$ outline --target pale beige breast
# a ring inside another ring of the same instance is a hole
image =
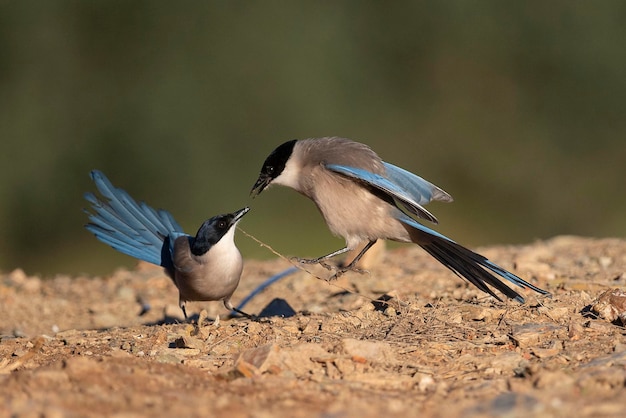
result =
[[[179,238],[175,241],[174,252],[175,275],[174,280],[179,290],[181,300],[190,301],[203,301],[222,300],[231,296],[237,288],[243,267],[242,256],[232,241],[232,237],[225,236],[205,254],[201,256],[196,256],[191,253],[188,239],[184,237]]]
[[[354,248],[361,242],[366,240],[389,239],[409,242],[409,236],[404,226],[391,215],[397,208],[373,194],[371,190],[352,180],[330,171],[321,166],[311,169],[311,177],[312,181],[306,188],[308,195],[316,204],[333,234],[344,237],[349,248]]]

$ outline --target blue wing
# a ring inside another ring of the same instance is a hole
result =
[[[88,212],[90,222],[84,227],[95,235],[100,241],[127,255],[170,269],[172,268],[171,248],[176,237],[184,234],[182,229],[169,212],[162,210],[157,211],[143,202],[137,203],[128,193],[121,189],[115,188],[101,171],[93,170],[91,176],[97,188],[106,201],[98,199],[93,193],[86,193],[85,198],[91,205],[95,213]]]
[[[452,202],[453,198],[446,192],[437,186],[414,174],[408,171],[389,163],[383,162],[386,170],[386,177],[388,178],[415,199],[419,204],[424,205],[433,200],[448,202]]]
[[[434,223],[438,223],[437,218],[433,215],[422,206],[434,199],[446,201],[452,201],[451,197],[447,193],[418,176],[400,168],[384,162],[387,172],[387,176],[379,175],[363,169],[349,166],[333,164],[327,164],[325,167],[330,170],[355,179],[368,184],[382,191],[401,202],[409,212],[419,217],[430,221]]]
[[[411,240],[419,245],[432,256],[460,277],[464,278],[481,290],[500,300],[492,288],[497,289],[511,299],[515,299],[520,302],[524,302],[523,297],[495,276],[499,276],[522,288],[529,288],[539,293],[549,295],[549,293],[531,284],[480,255],[462,246],[445,236],[421,224],[397,208],[392,215],[408,227],[411,236]],[[355,167],[333,164],[326,165],[327,169],[368,184],[396,199],[411,213],[419,217],[437,223],[436,218],[421,206],[433,200],[448,202],[452,201],[452,197],[443,190],[423,179],[405,170],[388,163],[383,163],[386,170],[385,175],[380,175]]]

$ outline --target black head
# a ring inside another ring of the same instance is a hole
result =
[[[263,165],[259,176],[250,193],[252,197],[254,197],[259,194],[277,177],[282,173],[288,160],[291,156],[297,140],[295,139],[282,144],[272,151],[266,159]]]
[[[204,222],[200,227],[195,238],[192,239],[191,248],[191,252],[195,255],[199,256],[205,254],[212,246],[216,244],[228,233],[231,228],[235,226],[240,219],[249,211],[248,206],[233,213],[220,215],[215,216]]]

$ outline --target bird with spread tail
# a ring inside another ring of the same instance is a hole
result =
[[[179,305],[187,319],[186,301],[222,301],[227,310],[237,312],[249,318],[252,316],[233,307],[231,297],[238,286],[243,268],[242,257],[234,242],[235,226],[249,210],[248,206],[232,213],[215,216],[202,223],[195,236],[186,234],[170,213],[164,210],[156,210],[142,202],[137,202],[124,190],[114,187],[102,172],[93,170],[91,176],[98,190],[106,200],[101,200],[92,193],[86,193],[85,198],[91,205],[94,213],[88,212],[89,222],[85,227],[100,241],[129,256],[163,267],[168,276],[172,279],[179,292]]]

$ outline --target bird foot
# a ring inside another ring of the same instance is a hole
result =
[[[303,264],[318,264],[330,271],[330,270],[334,270],[337,268],[326,262],[322,258],[310,259],[296,257],[292,257],[291,260]]]
[[[327,279],[327,281],[332,281],[336,280],[340,277],[345,273],[349,271],[351,271],[360,274],[369,274],[368,270],[361,269],[354,267],[349,266],[345,267],[340,267],[342,268],[336,267],[334,268],[335,272],[334,274]]]
[[[290,260],[293,261],[304,264],[322,264],[323,260],[319,258],[311,259],[296,257],[291,257]]]
[[[343,269],[336,266],[328,263],[322,259],[308,259],[296,258],[296,261],[303,264],[318,264],[324,268],[329,271],[335,271],[335,273],[329,280],[334,280],[341,276],[341,275],[347,271],[351,270],[353,269]]]
[[[333,281],[337,279],[342,276],[345,272],[352,271],[361,274],[365,274],[370,272],[367,270],[361,269],[356,267],[351,264],[347,266],[343,267],[338,267],[330,264],[320,258],[314,259],[310,259],[294,257],[291,259],[303,264],[318,264],[330,271],[334,271],[334,274],[327,279],[327,281]]]
[[[254,322],[261,323],[269,323],[271,322],[270,318],[266,317],[261,317],[257,315],[251,314],[246,313],[240,310],[233,308],[229,316],[231,318],[235,318],[239,316],[236,315],[240,315],[239,317],[245,317],[245,318]]]
[[[246,317],[246,318],[254,322],[263,324],[267,324],[271,323],[271,319],[267,317],[262,317],[255,315],[250,315]]]

